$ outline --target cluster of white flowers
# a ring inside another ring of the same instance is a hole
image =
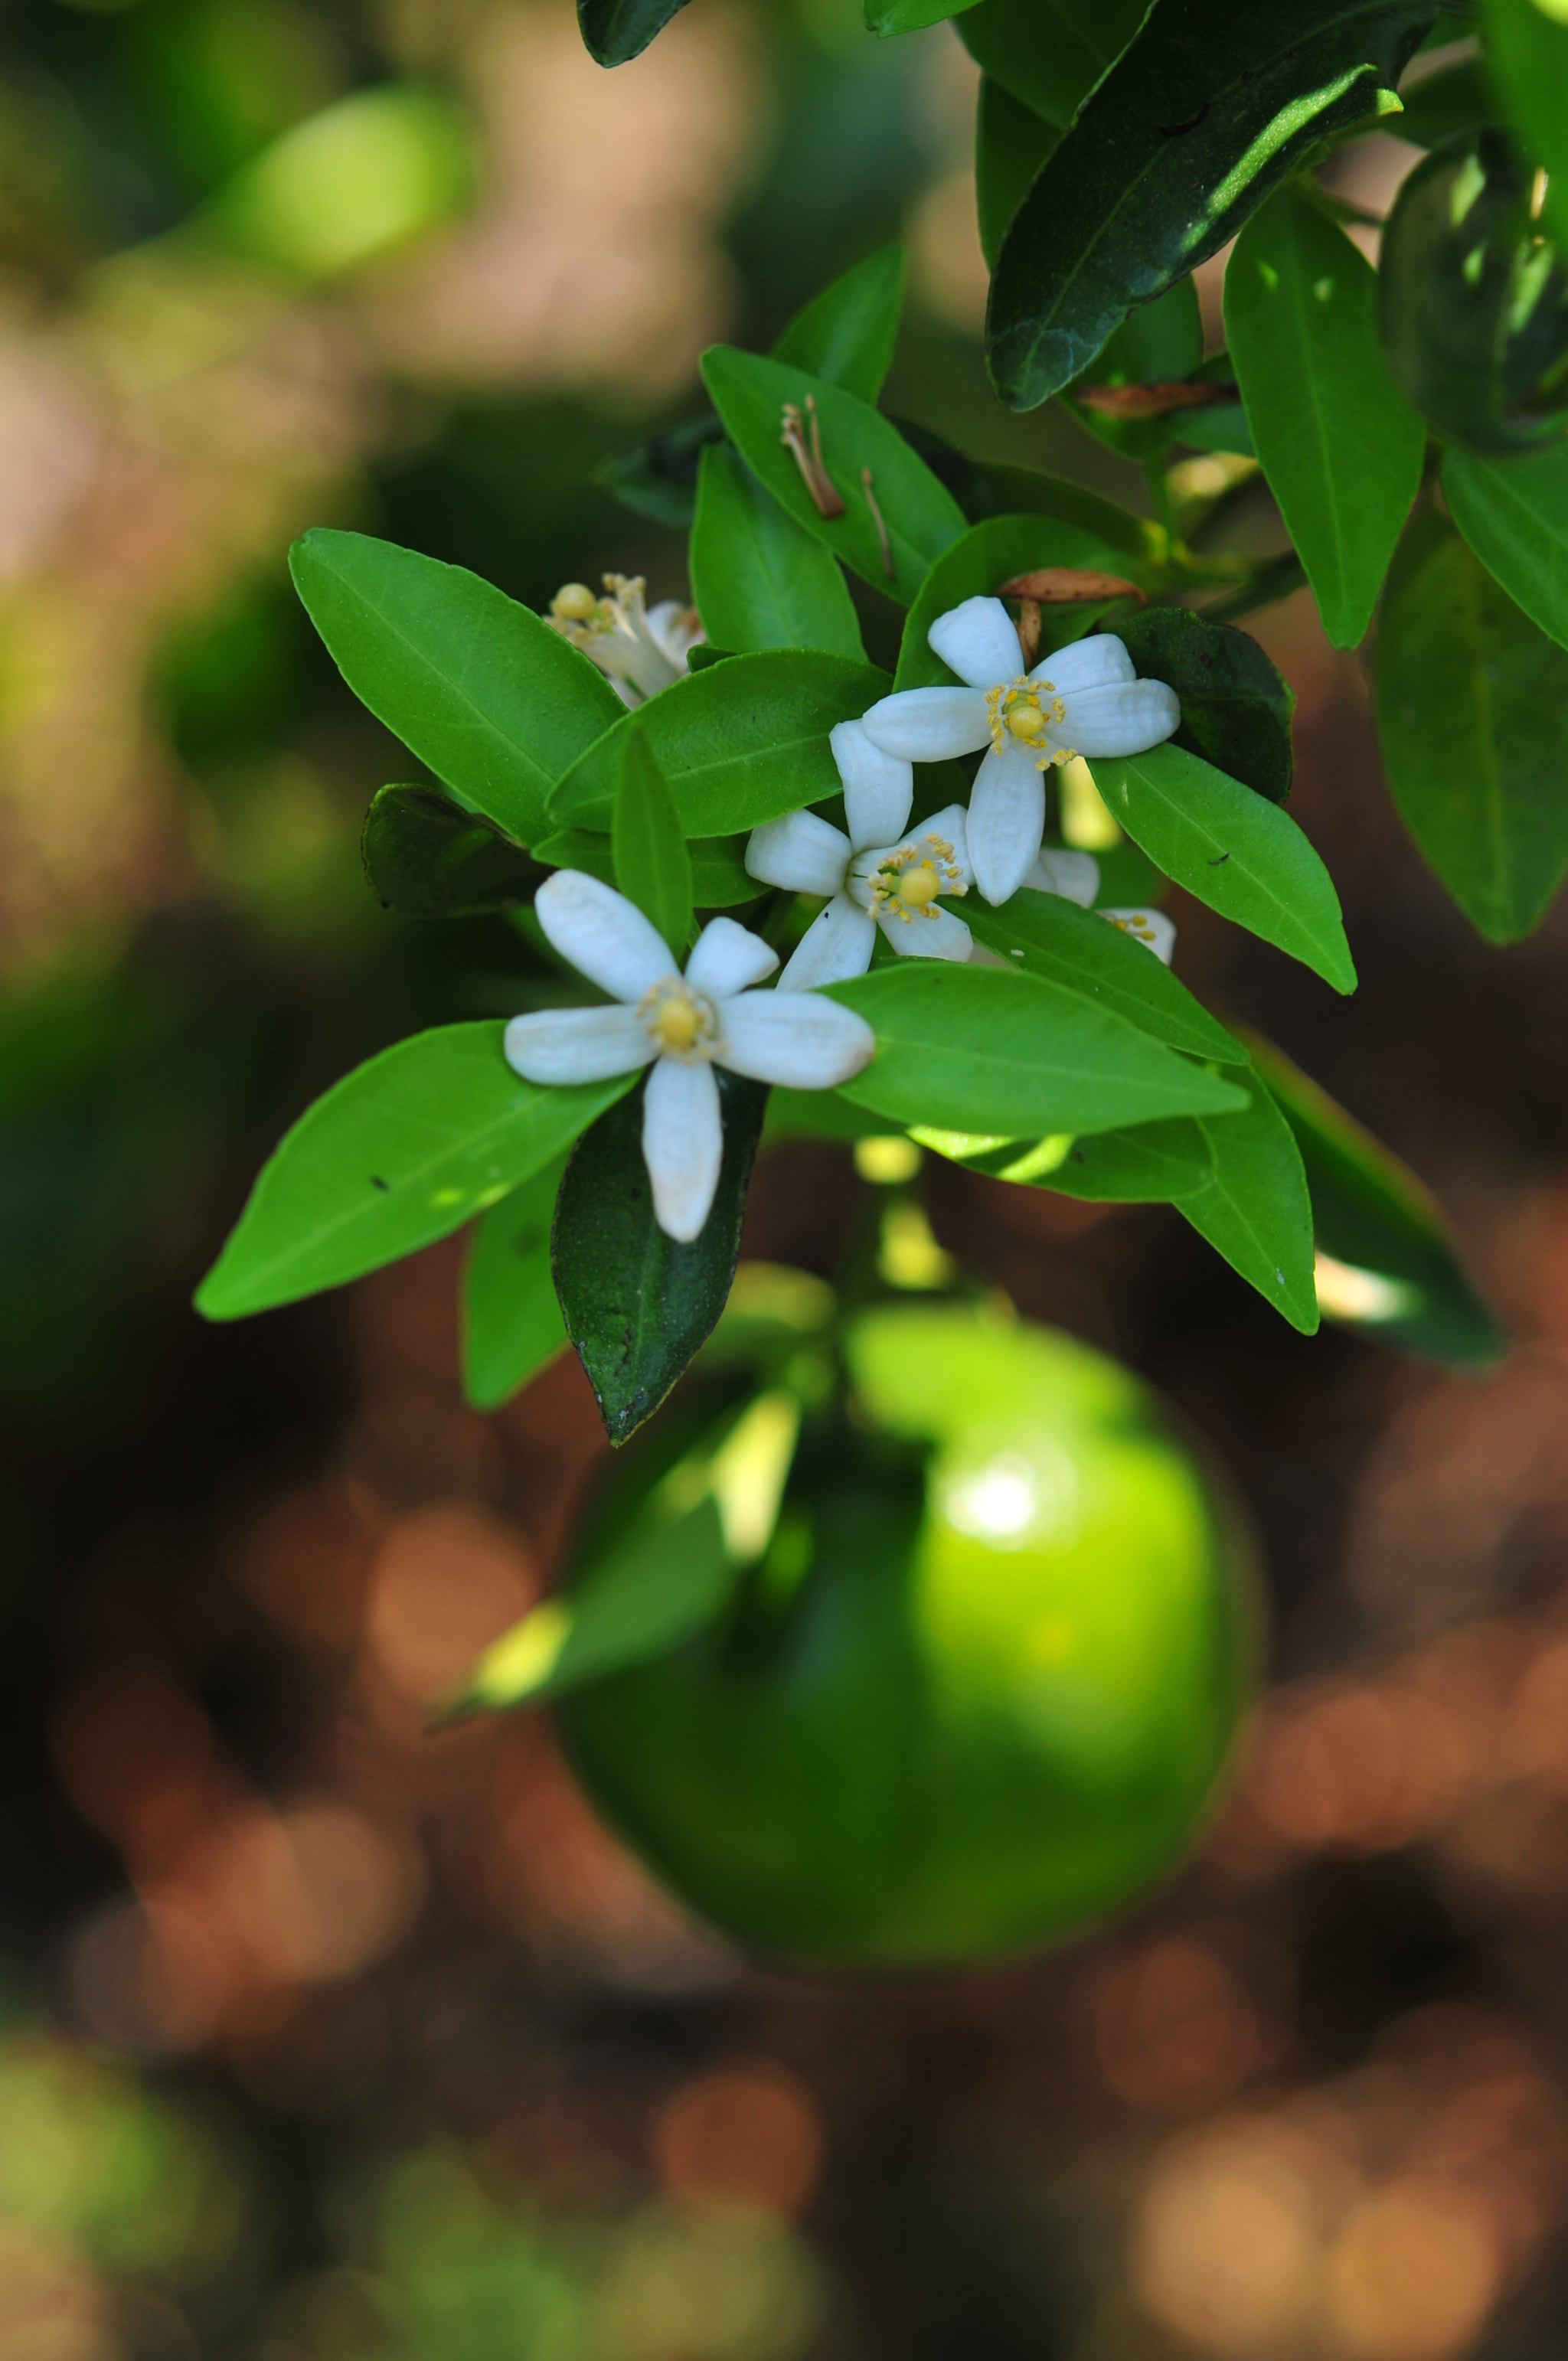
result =
[[[833,730],[829,741],[844,790],[846,833],[804,807],[751,831],[745,865],[758,881],[825,899],[772,992],[756,990],[779,964],[770,946],[727,917],[707,923],[682,972],[675,953],[630,900],[585,873],[560,870],[538,891],[536,912],[549,942],[610,999],[610,1006],[543,1011],[515,1018],[506,1029],[505,1054],[516,1071],[536,1083],[588,1083],[650,1066],[641,1139],[658,1223],[675,1240],[695,1239],[711,1211],[723,1150],[716,1067],[796,1089],[829,1089],[859,1073],[875,1052],[875,1036],[861,1016],[812,990],[866,972],[879,929],[897,951],[954,961],[995,960],[942,900],[977,891],[996,905],[1025,887],[1091,906],[1100,889],[1100,867],[1088,852],[1044,849],[1045,770],[1081,756],[1133,755],[1163,741],[1179,726],[1179,702],[1166,683],[1137,678],[1124,642],[1108,633],[1079,642],[1021,674],[1018,635],[1000,598],[974,597],[938,619],[928,634],[933,649],[964,686],[897,691]],[[554,600],[551,621],[609,675],[630,704],[678,677],[700,630],[673,601],[645,611],[642,581],[606,576],[608,598],[570,584]],[[941,760],[986,749],[966,807],[954,803],[909,829],[915,763]],[[1102,913],[1168,962],[1175,929],[1160,911],[1114,908]]]

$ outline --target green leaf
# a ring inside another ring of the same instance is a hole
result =
[[[982,0],[955,19],[955,29],[981,70],[1023,104],[1059,129],[1066,130],[1085,96],[1136,31],[1149,0]]]
[[[1568,863],[1568,652],[1542,633],[1489,576],[1447,521],[1430,511],[1415,518],[1396,555],[1379,627],[1376,707],[1380,749],[1391,791],[1419,849],[1472,923],[1493,942],[1516,941],[1534,929],[1554,896]]]
[[[708,446],[724,443],[724,424],[715,412],[707,412],[601,463],[593,477],[624,509],[680,532],[688,531],[694,522],[701,456]]]
[[[622,1099],[584,1135],[571,1158],[557,1202],[554,1244],[555,1283],[570,1340],[578,1353],[612,1443],[622,1443],[658,1409],[718,1318],[734,1275],[747,1184],[761,1130],[767,1093],[763,1086],[718,1070],[724,1130],[724,1158],[712,1211],[699,1237],[685,1245],[670,1239],[656,1224],[641,1148],[642,1093]]]
[[[1355,977],[1333,884],[1310,840],[1282,809],[1180,747],[1167,742],[1137,756],[1097,760],[1092,769],[1102,797],[1121,825],[1161,870],[1210,906],[1302,961],[1342,994],[1354,990]]]
[[[1214,1174],[1207,1187],[1173,1201],[1190,1224],[1299,1331],[1309,1335],[1317,1332],[1319,1314],[1314,1280],[1312,1212],[1302,1160],[1293,1133],[1260,1081],[1245,1113],[1200,1119],[1214,1159]]]
[[[631,727],[624,733],[612,830],[613,864],[617,889],[641,910],[679,961],[692,934],[693,868],[682,826],[666,780],[642,727],[633,716]]]
[[[631,1087],[633,1076],[573,1088],[545,1088],[524,1082],[508,1068],[502,1053],[503,1024],[488,1020],[437,1028],[399,1042],[339,1082],[300,1117],[263,1169],[238,1222],[196,1295],[197,1309],[214,1321],[240,1317],[344,1283],[443,1237],[507,1195],[553,1160],[576,1136]]]
[[[1472,1366],[1492,1363],[1506,1350],[1507,1338],[1464,1274],[1442,1211],[1415,1174],[1271,1044],[1249,1034],[1255,1063],[1297,1139],[1310,1188],[1317,1253],[1319,1302],[1326,1318],[1356,1328],[1399,1350],[1443,1362]]]
[[[950,685],[956,676],[929,646],[928,631],[936,620],[970,596],[994,594],[1002,584],[1029,570],[1058,566],[1082,568],[1132,578],[1144,568],[1132,568],[1124,554],[1081,528],[1044,515],[992,518],[968,529],[931,567],[911,605],[902,638],[895,688]],[[1110,598],[1042,609],[1042,651],[1080,634],[1113,602]]]
[[[1184,1117],[1074,1138],[1061,1134],[1039,1141],[995,1143],[916,1126],[910,1135],[918,1142],[975,1170],[1017,1184],[1033,1186],[1091,1202],[1167,1202],[1206,1187],[1213,1176],[1213,1157],[1206,1133],[1195,1119]]]
[[[360,534],[316,527],[292,547],[290,565],[297,591],[350,688],[467,807],[483,813],[521,843],[531,844],[545,830],[547,796],[578,754],[624,710],[609,682],[583,654],[529,609],[468,571]]]
[[[1097,912],[1082,909],[1061,897],[1024,888],[1001,908],[993,908],[971,895],[963,900],[963,915],[977,940],[1015,962],[1023,972],[1040,976],[1087,997],[1173,1049],[1223,1063],[1246,1063],[1247,1051],[1199,1002],[1154,954]]]
[[[1085,371],[1063,395],[1064,405],[1090,434],[1127,457],[1145,458],[1156,455],[1180,436],[1189,413],[1179,409],[1145,419],[1119,417],[1084,402],[1080,397],[1089,389],[1159,385],[1183,381],[1198,370],[1203,357],[1203,328],[1194,280],[1188,274],[1157,297],[1135,306]]]
[[[998,463],[985,463],[982,472],[999,511],[1054,517],[1097,537],[1143,567],[1159,566],[1169,554],[1168,537],[1160,527],[1080,485],[1051,476]]]
[[[1535,623],[1560,644],[1568,645],[1568,443],[1559,443],[1540,454],[1500,461],[1487,460],[1453,446],[1443,454],[1442,487],[1450,512],[1475,555]]]
[[[558,1158],[483,1214],[473,1229],[465,1265],[460,1301],[463,1387],[470,1405],[485,1411],[499,1407],[538,1372],[565,1343],[565,1330],[553,1283],[550,1249],[551,1221],[565,1159]]]
[[[839,563],[819,541],[789,517],[728,445],[705,449],[689,558],[692,593],[710,642],[732,653],[786,647],[814,648],[864,661],[859,621]]]
[[[1173,742],[1196,753],[1275,803],[1284,804],[1291,789],[1293,768],[1291,729],[1295,694],[1257,641],[1233,626],[1210,622],[1189,609],[1161,607],[1119,616],[1113,628],[1125,644],[1140,676],[1161,679],[1175,689],[1181,702],[1182,722]]]
[[[1423,425],[1395,385],[1379,335],[1377,276],[1347,236],[1298,189],[1287,188],[1273,197],[1246,227],[1227,267],[1224,299],[1226,330],[1254,444],[1314,592],[1325,631],[1335,647],[1354,647],[1366,631],[1394,548],[1419,487],[1425,447]]]
[[[1541,0],[1483,0],[1482,14],[1489,80],[1502,91],[1509,115],[1532,162],[1548,173],[1544,220],[1558,242],[1568,249],[1568,20],[1555,5],[1541,5]],[[1496,115],[1494,106],[1483,107],[1482,119]]]
[[[966,526],[959,505],[893,423],[855,395],[782,361],[717,346],[703,356],[703,376],[730,437],[750,468],[785,511],[872,586],[905,604],[914,598],[928,567]],[[785,404],[800,409],[809,433],[808,398],[816,406],[823,466],[845,509],[841,515],[822,516],[781,433]],[[886,555],[875,518],[880,514],[887,539]]]
[[[842,791],[828,741],[833,726],[861,712],[893,686],[884,672],[828,653],[773,651],[740,655],[674,683],[639,710],[636,719],[665,775],[685,829],[702,838],[729,835]],[[623,718],[582,756],[552,796],[551,815],[554,827],[608,827],[619,782],[620,750],[633,717]]]
[[[998,391],[1014,408],[1031,409],[1079,378],[1135,304],[1158,295],[1225,244],[1252,213],[1323,138],[1392,106],[1399,73],[1435,15],[1433,0],[1187,0],[1151,8],[1134,41],[1084,102],[1074,123],[1036,179],[1004,239],[993,280],[988,325],[990,370]],[[1006,81],[998,61],[986,55],[981,64]]]
[[[847,390],[867,402],[875,403],[891,363],[903,306],[905,274],[905,249],[896,243],[883,246],[832,281],[802,307],[786,325],[773,347],[774,358]]]
[[[1464,59],[1404,90],[1397,137],[1431,151],[1461,133],[1496,119],[1498,108],[1479,60]],[[1521,14],[1533,10],[1533,0],[1523,0]]]
[[[540,865],[487,819],[456,804],[432,787],[396,784],[379,789],[369,807],[361,838],[362,861],[369,884],[385,909],[417,917],[444,917],[494,912],[530,898],[541,877]]]
[[[631,60],[645,49],[685,4],[686,0],[577,0],[577,15],[582,38],[592,58],[601,66],[611,67]]]
[[[742,865],[747,836],[739,833],[728,836],[687,840],[687,850],[691,863],[693,900],[697,910],[718,910],[757,900],[762,890]],[[611,834],[605,830],[571,828],[543,839],[536,849],[537,859],[549,866],[579,868],[613,885],[615,875]]]
[[[829,988],[832,996],[863,1015],[877,1032],[877,1053],[862,1073],[839,1088],[842,1097],[906,1125],[916,1124],[1007,1137],[1102,1131],[1170,1115],[1237,1106],[1242,1094],[1202,1068],[1189,1064],[1111,1010],[1093,1005],[1078,993],[1036,976],[909,959]]]
[[[1061,135],[1058,128],[1017,97],[1001,82],[986,74],[981,81],[977,108],[975,179],[980,236],[987,264],[993,267],[1004,233],[1027,189]],[[994,5],[994,0],[981,0],[981,5]]]
[[[1394,377],[1438,434],[1482,451],[1503,453],[1534,447],[1562,434],[1568,392],[1568,276],[1532,216],[1532,178],[1502,129],[1486,128],[1451,142],[1421,161],[1403,182],[1382,235],[1379,277],[1383,334]]]
[[[537,1706],[662,1653],[714,1620],[732,1597],[741,1568],[727,1553],[718,1508],[708,1497],[674,1522],[641,1530],[569,1592],[543,1602],[485,1652],[465,1692],[444,1718]]]

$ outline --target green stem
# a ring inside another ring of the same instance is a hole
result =
[[[1173,545],[1177,538],[1175,514],[1169,490],[1166,469],[1162,460],[1157,456],[1145,460],[1144,472],[1157,520],[1162,526]]]

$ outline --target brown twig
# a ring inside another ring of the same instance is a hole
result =
[[[814,400],[808,396],[806,407],[810,414],[811,445],[808,448],[799,406],[789,402],[783,404],[781,441],[795,458],[808,492],[819,514],[827,520],[845,513],[845,503],[827,472],[821,455],[820,431]]]

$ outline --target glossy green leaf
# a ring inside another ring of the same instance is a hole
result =
[[[1113,1011],[1036,975],[908,959],[829,988],[833,996],[864,1015],[877,1034],[877,1054],[861,1074],[840,1087],[842,1097],[897,1121],[1012,1138],[1100,1131],[1167,1116],[1237,1105],[1241,1093],[1202,1068],[1190,1065]]]
[[[995,502],[994,512],[1048,516],[1080,528],[1146,568],[1160,566],[1168,555],[1168,538],[1162,528],[1082,486],[1059,478],[998,463],[985,463],[982,475]]]
[[[1529,456],[1493,461],[1452,446],[1444,455],[1442,472],[1442,491],[1451,513],[1475,555],[1535,623],[1560,644],[1568,645],[1568,440]]]
[[[488,817],[519,842],[531,845],[545,829],[548,794],[579,753],[624,710],[606,677],[580,653],[529,609],[468,571],[357,533],[316,528],[293,545],[290,567],[299,594],[351,690],[466,805]]]
[[[992,518],[968,529],[931,567],[911,605],[902,638],[895,684],[897,689],[952,684],[956,676],[929,646],[928,630],[939,617],[971,596],[994,594],[1006,581],[1033,569],[1059,566],[1087,569],[1134,579],[1142,567],[1132,567],[1125,555],[1080,527],[1044,515]],[[1113,602],[1103,599],[1042,609],[1042,652],[1080,633]]]
[[[1379,275],[1383,335],[1396,380],[1438,434],[1482,451],[1503,453],[1533,447],[1562,434],[1568,395],[1568,277],[1532,215],[1532,176],[1504,131],[1493,127],[1457,138],[1423,159],[1403,182],[1383,233]]]
[[[1171,1048],[1222,1063],[1246,1063],[1247,1050],[1212,1016],[1157,956],[1094,910],[1084,910],[1061,897],[1025,888],[997,909],[970,895],[960,906],[976,939],[1015,963],[1023,972],[1041,976],[1089,998]]]
[[[1086,95],[1135,34],[1146,10],[1149,0],[982,0],[955,18],[955,29],[982,71],[1047,122],[1065,131]]]
[[[842,570],[830,552],[784,511],[729,445],[706,449],[688,558],[693,596],[710,642],[732,653],[795,646],[823,650],[864,661],[861,631]]]
[[[1396,556],[1379,627],[1376,705],[1379,744],[1391,791],[1416,843],[1453,898],[1483,934],[1497,943],[1519,939],[1541,921],[1568,866],[1568,651],[1542,633],[1486,571],[1448,521],[1430,511],[1416,517]]]
[[[1110,811],[1158,868],[1215,910],[1301,961],[1342,994],[1354,990],[1355,977],[1334,885],[1310,841],[1282,809],[1184,749],[1168,742],[1138,756],[1095,760],[1094,780]]]
[[[543,1088],[515,1076],[502,1056],[503,1024],[488,1021],[439,1027],[401,1041],[350,1073],[306,1110],[263,1168],[238,1222],[196,1295],[197,1309],[212,1320],[240,1317],[344,1283],[440,1238],[497,1202],[556,1158],[579,1132],[631,1087],[632,1076],[574,1088]]]
[[[642,51],[685,4],[686,0],[577,0],[577,14],[582,38],[591,56],[602,66],[611,67],[630,61]]]
[[[550,1239],[554,1209],[565,1159],[557,1159],[483,1214],[473,1229],[465,1263],[460,1299],[461,1354],[464,1394],[472,1406],[486,1411],[496,1409],[532,1378],[566,1342],[565,1330],[552,1279]]]
[[[1257,641],[1234,626],[1212,623],[1188,609],[1166,607],[1122,614],[1111,627],[1124,642],[1140,675],[1163,680],[1175,689],[1181,702],[1182,722],[1173,741],[1277,804],[1288,800],[1293,775],[1292,729],[1295,694]]]
[[[1419,487],[1425,447],[1423,424],[1395,385],[1379,334],[1377,277],[1349,236],[1301,192],[1288,187],[1274,196],[1245,228],[1226,269],[1225,329],[1255,449],[1311,585],[1326,632],[1334,646],[1354,647],[1366,631],[1395,545]]]
[[[697,910],[718,910],[757,900],[762,890],[743,866],[746,835],[688,839],[687,851],[691,862],[693,900]],[[552,867],[579,868],[610,884],[615,883],[612,840],[608,830],[571,828],[542,840],[537,851],[537,859]]]
[[[1400,92],[1403,109],[1398,124],[1398,137],[1431,151],[1470,128],[1497,119],[1497,106],[1480,60],[1463,59]],[[1533,0],[1523,0],[1525,8],[1533,7]]]
[[[443,917],[494,912],[530,898],[543,875],[538,863],[491,823],[433,789],[420,785],[396,785],[380,788],[369,807],[361,838],[362,859],[367,881],[384,908],[412,917]]]
[[[703,376],[730,437],[750,468],[785,511],[872,586],[905,604],[914,598],[928,567],[966,526],[960,507],[894,424],[855,395],[780,360],[716,346],[703,357]],[[845,509],[840,515],[823,517],[781,433],[785,404],[794,404],[806,419],[808,398],[816,406],[823,466]]]
[[[641,909],[678,959],[682,957],[692,932],[693,869],[682,824],[668,785],[642,726],[637,720],[624,735],[612,829],[613,860],[616,888]]]
[[[548,1598],[488,1649],[447,1717],[538,1706],[656,1655],[713,1621],[733,1595],[742,1567],[727,1554],[718,1510],[710,1497],[673,1522],[640,1529],[567,1594]]]
[[[1032,408],[1080,378],[1135,304],[1157,295],[1220,248],[1322,138],[1393,105],[1399,73],[1434,16],[1433,0],[1184,0],[1182,6],[1156,5],[1125,51],[1096,86],[1032,187],[1005,237],[993,280],[988,324],[989,365],[997,391],[1015,409]]]
[[[916,1126],[911,1135],[921,1144],[976,1170],[1015,1184],[1034,1186],[1091,1202],[1167,1202],[1207,1187],[1214,1172],[1213,1156],[1204,1127],[1190,1116],[1074,1138],[1063,1134],[1038,1141],[993,1143]]]
[[[641,1148],[642,1093],[624,1098],[583,1136],[573,1154],[557,1201],[553,1249],[556,1289],[571,1342],[579,1355],[612,1443],[622,1443],[658,1409],[720,1315],[733,1277],[748,1181],[762,1123],[766,1087],[718,1070],[725,1152],[714,1204],[701,1235],[689,1244],[673,1241],[657,1225]]]
[[[1251,1102],[1244,1113],[1200,1120],[1214,1159],[1213,1177],[1205,1188],[1173,1201],[1192,1226],[1299,1332],[1311,1335],[1320,1324],[1314,1279],[1312,1211],[1301,1157],[1292,1132],[1267,1091],[1255,1078]]]
[[[1194,280],[1187,274],[1160,295],[1135,306],[1079,379],[1062,394],[1064,404],[1089,433],[1126,457],[1151,457],[1179,437],[1188,413],[1177,409],[1151,418],[1128,418],[1107,412],[1080,399],[1090,389],[1162,385],[1184,381],[1198,369],[1204,355],[1202,320]]]
[[[772,651],[740,655],[675,682],[640,709],[635,719],[663,769],[685,830],[700,838],[728,835],[842,791],[828,741],[833,726],[860,713],[892,686],[886,675],[871,666],[828,653]],[[621,720],[582,756],[552,796],[551,815],[554,827],[608,827],[619,782],[620,749],[632,719],[623,712]]]
[[[1506,1350],[1507,1336],[1470,1285],[1441,1210],[1414,1173],[1273,1046],[1249,1035],[1256,1065],[1296,1137],[1310,1187],[1318,1263],[1318,1296],[1324,1317],[1358,1329],[1399,1350],[1441,1361],[1475,1366],[1493,1362]]]
[[[1568,16],[1551,0],[1483,0],[1482,16],[1488,68],[1532,163],[1548,172],[1544,220],[1559,243],[1568,251]],[[1497,110],[1483,109],[1483,119]]]
[[[1060,129],[1014,95],[1003,82],[986,75],[981,80],[977,107],[975,180],[980,237],[988,266],[993,266],[1007,227],[1028,188],[1060,136]]]
[[[902,245],[890,244],[879,247],[810,299],[786,325],[773,349],[775,359],[841,387],[868,402],[876,402],[890,365],[902,313],[906,261]]]

